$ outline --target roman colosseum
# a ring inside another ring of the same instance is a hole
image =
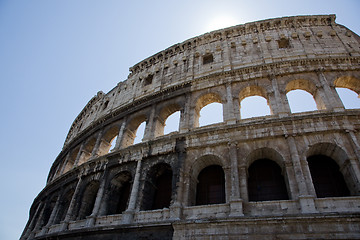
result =
[[[316,15],[278,18],[248,23],[215,31],[190,39],[161,51],[131,67],[128,79],[119,83],[108,93],[99,92],[88,103],[73,122],[62,150],[51,167],[46,185],[33,202],[21,239],[87,239],[263,239],[360,239],[360,110],[345,108],[337,89],[344,88],[360,94],[360,38],[354,32],[335,22],[335,15]],[[287,94],[294,90],[302,90],[311,95],[317,109],[296,113],[292,112]],[[260,96],[266,100],[269,114],[247,118],[241,116],[242,101],[251,96]],[[200,126],[201,110],[208,105],[217,103],[223,108],[215,114],[223,118],[221,122]],[[179,123],[174,132],[164,134],[167,118],[179,113]],[[140,124],[146,125],[141,142],[133,142]]]

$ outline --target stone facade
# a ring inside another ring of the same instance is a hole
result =
[[[347,28],[336,23],[334,15],[288,17],[260,21],[210,32],[175,45],[146,59],[130,68],[129,78],[106,94],[100,92],[91,99],[72,124],[63,148],[51,168],[46,186],[35,199],[21,239],[278,239],[360,239],[360,113],[358,109],[345,109],[335,87],[348,88],[360,95],[360,38]],[[272,115],[243,119],[240,114],[240,102],[248,96],[263,96],[268,103]],[[318,111],[291,113],[286,94],[295,89],[305,90],[314,97]],[[223,122],[199,127],[200,109],[214,101],[223,105]],[[164,135],[165,121],[172,113],[180,111],[179,131]],[[142,143],[133,144],[137,128],[142,122],[147,122]],[[336,179],[335,185],[339,185],[337,192],[324,182]],[[326,166],[332,175],[322,175]]]

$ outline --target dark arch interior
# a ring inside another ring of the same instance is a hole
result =
[[[54,220],[54,224],[57,224],[64,220],[66,220],[65,219],[68,209],[70,205],[71,199],[73,195],[74,191],[73,189],[72,189],[67,192],[66,193],[65,195],[61,196],[61,198],[60,202],[59,209]]]
[[[126,210],[131,190],[131,175],[127,173],[125,173],[120,175],[111,181],[107,202],[108,202],[107,207],[106,215],[119,214]]]
[[[337,164],[332,158],[322,155],[315,155],[308,158],[308,163],[313,183],[316,192],[317,198],[333,197],[337,197],[348,196],[350,195],[349,190],[346,184],[343,176],[339,170],[339,166]]]
[[[153,210],[157,209],[168,208],[170,205],[172,193],[172,182],[173,175],[172,170],[170,166],[166,164],[161,164],[154,166],[150,172],[149,182],[148,180],[145,184],[143,204],[142,210]]]
[[[99,188],[99,182],[97,181],[93,181],[88,184],[84,192],[81,203],[80,202],[81,205],[79,210],[78,219],[83,219],[87,216],[91,215],[95,202],[97,193]]]
[[[216,204],[225,203],[225,179],[224,172],[221,166],[217,165],[212,165],[205,168],[199,173],[198,177],[198,181],[196,195],[196,205]]]
[[[251,164],[248,170],[249,176],[248,181],[249,201],[260,201],[283,200],[287,200],[289,199],[284,178],[281,173],[281,169],[274,161],[267,159],[260,159]]]

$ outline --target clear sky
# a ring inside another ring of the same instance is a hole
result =
[[[90,99],[101,89],[105,93],[127,78],[129,68],[143,59],[179,42],[217,28],[270,18],[297,15],[326,14],[337,14],[337,22],[360,34],[359,20],[360,0],[315,0],[289,1],[273,0],[199,1],[193,0],[169,1],[71,0],[0,0],[0,101],[1,105],[0,144],[1,159],[0,178],[1,189],[0,208],[0,240],[18,239],[28,219],[28,213],[33,200],[45,185],[51,165],[61,150],[68,131],[74,119]]]

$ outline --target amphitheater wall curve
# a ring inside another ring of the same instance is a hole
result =
[[[346,88],[360,95],[360,38],[347,28],[335,22],[335,15],[317,15],[278,18],[249,23],[207,33],[175,45],[150,57],[131,67],[129,77],[107,93],[99,92],[89,102],[73,122],[62,150],[51,167],[46,185],[36,198],[30,210],[30,216],[21,239],[254,239],[274,238],[291,239],[327,238],[336,239],[360,239],[360,134],[360,110],[345,108],[335,88]],[[317,109],[311,111],[292,113],[286,93],[295,90],[303,90],[312,95]],[[261,96],[266,100],[270,115],[247,118],[241,116],[242,100],[253,96]],[[199,122],[202,108],[212,103],[222,104],[222,122],[203,126]],[[179,111],[179,125],[177,131],[164,135],[167,118]],[[145,122],[144,134],[141,142],[134,144],[138,127]],[[335,188],[323,183],[333,178]],[[330,175],[322,175],[326,166]]]

